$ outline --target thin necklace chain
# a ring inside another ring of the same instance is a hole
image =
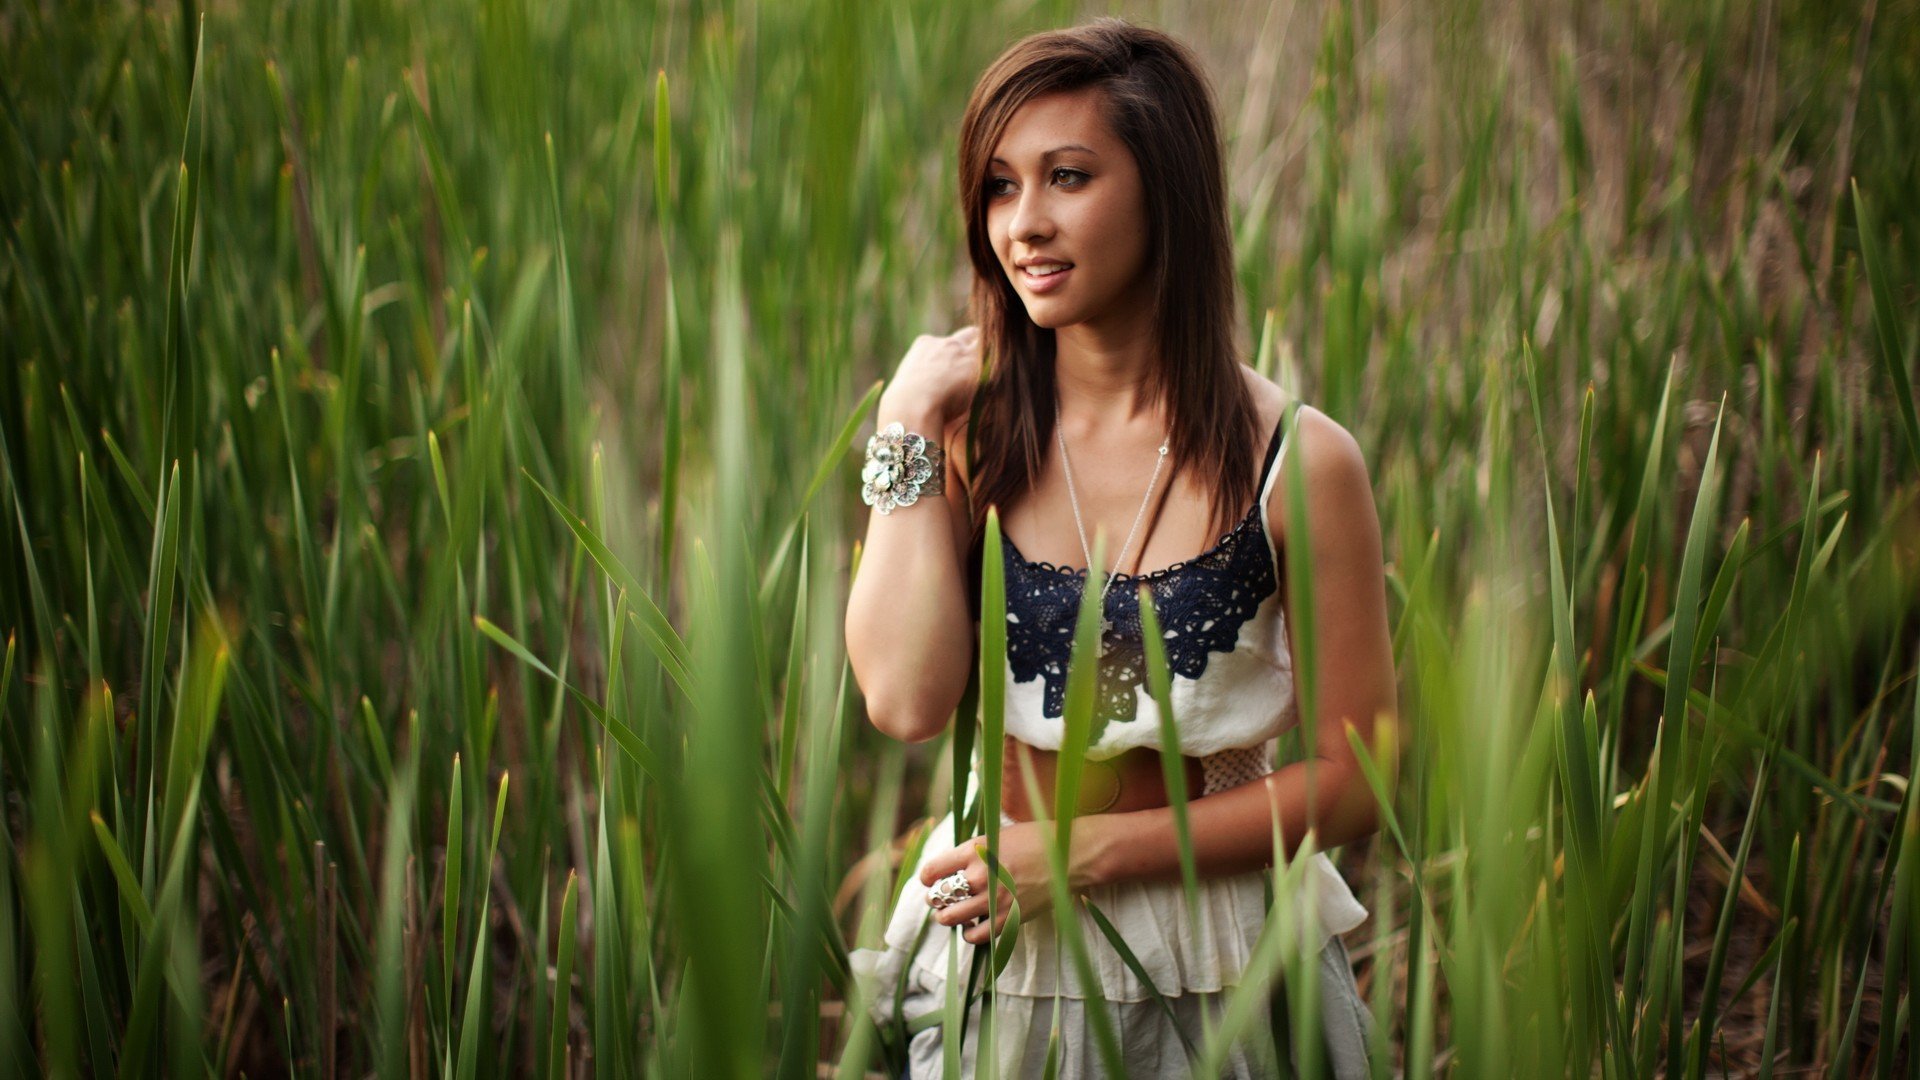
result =
[[[1056,400],[1056,435],[1062,455],[1063,469],[1090,578],[1093,561],[1073,483],[1070,464],[1060,418],[1059,406]],[[1114,563],[1114,567],[1125,566],[1125,555],[1130,548],[1150,500],[1160,470],[1169,451],[1168,441],[1163,441],[1157,452],[1156,461],[1145,496],[1127,537]],[[1105,655],[1107,648],[1106,635],[1111,629],[1111,622],[1105,616],[1105,601],[1116,575],[1116,571],[1104,571],[1106,575],[1099,599],[1102,631],[1100,654]]]

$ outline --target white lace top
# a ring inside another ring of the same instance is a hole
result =
[[[1160,716],[1148,687],[1137,589],[1143,582],[1149,587],[1160,622],[1171,674],[1171,699],[1184,755],[1203,756],[1262,745],[1298,723],[1290,651],[1280,587],[1283,562],[1273,543],[1267,505],[1285,448],[1287,417],[1283,415],[1267,446],[1259,499],[1238,524],[1203,554],[1164,569],[1138,575],[1117,574],[1104,604],[1112,627],[1101,666],[1090,758],[1106,759],[1134,747],[1159,748]],[[1040,749],[1057,750],[1061,746],[1068,657],[1088,571],[1026,560],[1010,540],[1004,543],[1008,634],[1006,733]]]

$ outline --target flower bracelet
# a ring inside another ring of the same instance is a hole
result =
[[[910,506],[920,498],[944,493],[943,450],[918,433],[907,433],[900,422],[894,422],[876,432],[868,441],[862,476],[861,496],[864,503],[887,515],[898,507]]]

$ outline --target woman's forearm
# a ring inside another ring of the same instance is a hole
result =
[[[1283,850],[1291,859],[1311,826],[1315,826],[1317,850],[1328,850],[1367,836],[1378,828],[1378,805],[1357,767],[1316,758],[1290,764],[1260,780],[1190,801],[1188,818],[1197,873],[1202,877],[1238,874],[1270,866],[1273,861],[1273,820],[1278,819]],[[1078,887],[1129,880],[1171,880],[1180,876],[1178,839],[1171,807],[1091,816],[1076,820],[1074,834],[1076,875]],[[1312,792],[1308,787],[1310,763],[1314,768]]]
[[[962,694],[972,665],[972,630],[958,545],[965,538],[964,510],[954,502],[960,495],[951,490],[886,515],[871,510],[859,571],[851,587],[844,626],[847,655],[874,725],[895,738],[917,743],[941,733]],[[942,420],[931,408],[882,398],[877,423],[897,422],[938,442]]]

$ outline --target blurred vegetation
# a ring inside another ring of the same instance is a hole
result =
[[[954,740],[902,748],[865,725],[838,636],[864,511],[854,491],[856,429],[912,335],[958,324],[967,283],[953,173],[955,127],[972,79],[1015,36],[1107,11],[1066,4],[551,2],[169,5],[11,0],[0,6],[0,357],[0,633],[0,1058],[21,1074],[764,1074],[898,1067],[898,1033],[848,1022],[846,950],[877,935],[906,828],[952,798]],[[1914,3],[1356,3],[1113,7],[1192,41],[1214,75],[1226,128],[1249,359],[1355,431],[1377,478],[1405,723],[1392,822],[1341,860],[1374,917],[1352,935],[1385,1075],[1897,1075],[1913,1067],[1920,827],[1910,783],[1920,741],[1920,431],[1912,385],[1920,308],[1920,18]]]

